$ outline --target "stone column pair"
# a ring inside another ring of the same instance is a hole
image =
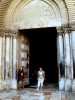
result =
[[[57,29],[58,35],[57,40],[58,38],[58,43],[57,41],[58,45],[57,43],[59,49],[58,50],[58,55],[59,61],[58,59],[59,67],[59,73],[60,71],[59,76],[59,90],[70,91],[72,91],[72,75],[73,67],[72,56],[72,52],[71,47],[72,49],[71,45],[72,43],[71,39],[72,41],[71,37],[71,33],[69,33],[69,29],[67,27],[63,27],[59,29]]]
[[[5,39],[5,52],[4,50],[5,54],[5,67],[4,65],[5,69],[4,71],[5,75],[5,84],[7,84],[7,88],[16,89],[17,89],[17,85],[16,72],[17,68],[16,70],[17,66],[17,52],[18,54],[17,49],[18,49],[17,46],[18,46],[17,43],[18,42],[16,37],[14,36],[9,36],[7,35]]]
[[[16,35],[10,33],[10,35],[7,31],[7,33],[3,33],[0,37],[0,90],[6,89],[9,88],[13,89],[17,89],[17,84],[16,73],[16,69],[18,65],[18,39]]]

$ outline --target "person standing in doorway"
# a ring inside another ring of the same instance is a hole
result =
[[[42,67],[40,67],[38,73],[37,74],[37,78],[38,82],[37,89],[35,90],[39,90],[41,88],[42,89],[45,77],[45,73],[42,69]]]
[[[24,90],[24,71],[22,66],[21,66],[18,71],[18,79],[19,85],[19,89],[23,88]]]

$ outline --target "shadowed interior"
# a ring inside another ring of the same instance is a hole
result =
[[[52,84],[58,83],[58,74],[57,59],[57,39],[56,41],[57,36],[57,32],[55,27],[51,27],[53,28],[44,28],[28,29],[20,30],[21,33],[29,38],[30,55],[30,60],[29,58],[30,62],[29,66],[30,70],[29,69],[30,73],[29,71],[30,77],[30,84],[36,84],[37,80],[37,72],[40,66],[41,67],[42,67],[45,72],[46,78],[45,82],[48,83],[54,83]]]

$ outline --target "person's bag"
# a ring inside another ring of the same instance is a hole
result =
[[[38,76],[37,80],[40,81],[40,78]]]

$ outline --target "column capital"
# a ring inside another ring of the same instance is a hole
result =
[[[60,35],[64,34],[63,28],[61,27],[56,27],[58,35]]]
[[[71,31],[75,31],[75,22],[71,22],[70,24],[69,22],[70,29]]]
[[[65,24],[62,26],[63,28],[64,33],[71,33],[70,26],[69,24]]]
[[[10,36],[17,37],[18,35],[18,30],[5,29],[0,29],[0,36]]]

